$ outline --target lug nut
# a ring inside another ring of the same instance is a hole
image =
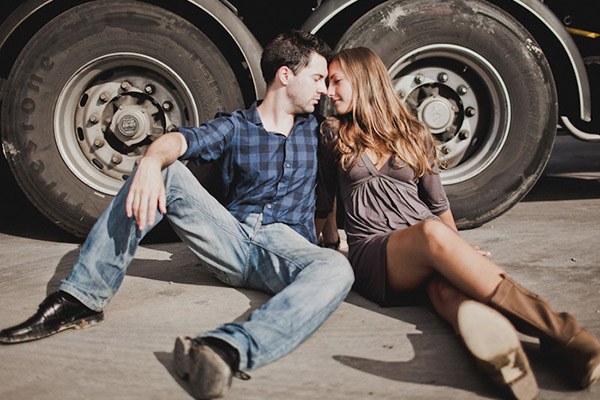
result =
[[[98,139],[97,138],[94,142],[94,146],[97,148],[99,148],[103,147],[105,143],[104,140]]]
[[[466,130],[461,130],[458,135],[459,135],[459,139],[462,140],[468,139],[470,136],[470,132]]]
[[[153,85],[148,84],[148,85],[145,86],[144,90],[147,94],[151,94],[154,93],[155,89]]]
[[[420,84],[422,83],[424,78],[422,74],[419,74],[414,77],[414,81],[416,84]]]
[[[447,82],[448,80],[448,74],[444,72],[440,72],[437,77],[438,81],[443,82]]]
[[[468,117],[473,117],[475,114],[475,109],[472,107],[467,107],[465,110],[465,115]]]
[[[122,161],[122,156],[119,154],[113,154],[111,158],[111,162],[114,164],[120,164]]]
[[[104,103],[108,101],[109,97],[109,95],[105,92],[104,92],[99,95],[99,100]]]
[[[457,88],[457,92],[461,95],[465,95],[468,91],[467,87],[463,85],[461,85]]]
[[[98,122],[98,118],[96,114],[91,114],[89,118],[89,122],[92,124],[96,124]]]
[[[131,84],[127,81],[123,81],[121,84],[121,88],[126,91],[127,91],[131,88]]]
[[[169,101],[165,101],[162,106],[165,111],[170,111],[173,107],[172,103]]]
[[[449,154],[450,151],[447,146],[444,146],[441,148],[441,152],[445,155]]]

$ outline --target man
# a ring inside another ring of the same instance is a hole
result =
[[[275,294],[270,300],[254,311],[246,322],[225,324],[196,338],[180,337],[175,341],[174,362],[177,374],[189,380],[192,393],[199,398],[220,397],[228,390],[233,374],[259,367],[289,353],[318,328],[346,296],[353,282],[353,274],[345,257],[337,252],[316,246],[314,215],[317,163],[318,123],[311,114],[326,88],[328,46],[316,37],[300,30],[278,35],[266,48],[260,61],[267,88],[264,100],[247,109],[221,116],[196,128],[180,128],[157,139],[148,149],[135,171],[91,230],[69,277],[61,282],[59,290],[44,300],[35,315],[21,324],[0,332],[0,343],[16,343],[38,339],[69,328],[86,326],[103,321],[103,310],[117,291],[142,237],[165,215],[182,239],[215,276],[231,286],[252,288]],[[220,160],[225,195],[221,205],[206,191],[178,158],[205,162]]]

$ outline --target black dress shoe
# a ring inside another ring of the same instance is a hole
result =
[[[104,317],[102,311],[98,312],[92,310],[85,306],[71,295],[65,292],[59,291],[48,296],[40,305],[36,313],[26,321],[13,327],[0,331],[0,343],[5,344],[11,344],[18,343],[40,339],[70,328],[80,329],[101,322]]]

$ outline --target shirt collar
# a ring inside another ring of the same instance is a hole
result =
[[[256,100],[248,109],[243,111],[245,118],[250,122],[258,126],[263,126],[260,116],[257,110],[258,105],[262,104],[262,100]],[[294,119],[294,128],[299,125],[305,122],[309,119],[309,114],[297,114]]]

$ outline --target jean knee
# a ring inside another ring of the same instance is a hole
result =
[[[332,278],[332,281],[339,286],[341,291],[349,291],[354,281],[354,273],[348,260],[343,254],[336,251],[327,251],[327,265],[323,267],[326,268]]]
[[[192,172],[182,162],[177,160],[171,164],[162,169],[162,173],[163,179],[166,185],[173,181],[177,182],[179,177],[185,176],[186,178],[193,177]]]

